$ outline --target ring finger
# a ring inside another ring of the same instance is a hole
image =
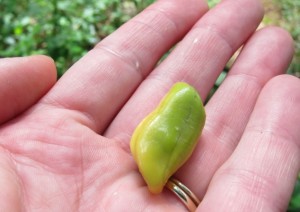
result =
[[[227,160],[234,150],[244,130],[255,104],[259,94],[265,84],[273,77],[279,74],[284,73],[293,55],[293,47],[291,37],[284,31],[275,27],[271,27],[256,32],[253,36],[247,43],[222,85],[211,99],[206,106],[207,119],[198,145],[192,157],[179,172],[177,177],[189,187],[192,188],[199,198],[202,198],[211,179],[216,170]],[[274,56],[277,58],[275,61]]]
[[[300,167],[300,136],[299,129],[300,115],[299,111],[300,97],[300,82],[297,78],[286,75],[281,75],[269,81],[260,94],[250,119],[247,125],[240,142],[231,156],[221,167],[215,174],[211,182],[198,211],[272,211],[286,211],[288,201],[293,189]]]

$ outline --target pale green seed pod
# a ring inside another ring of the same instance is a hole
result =
[[[174,85],[166,95],[155,110],[146,117],[138,126],[133,134],[130,145],[131,151],[141,173],[148,186],[151,193],[160,193],[168,180],[186,161],[192,154],[205,123],[205,111],[201,100],[196,90],[186,83],[180,82]]]

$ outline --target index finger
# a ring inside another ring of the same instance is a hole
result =
[[[49,94],[42,100],[43,104],[48,104],[73,111],[82,114],[85,120],[83,122],[98,131],[102,131],[118,110],[122,106],[142,80],[152,69],[163,54],[182,37],[193,25],[207,9],[206,1],[202,0],[165,0],[161,0],[151,6],[127,23],[114,33],[101,42],[92,50],[72,67],[68,71]]]

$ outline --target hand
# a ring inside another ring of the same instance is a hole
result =
[[[224,82],[206,106],[207,121],[198,145],[190,160],[176,173],[176,177],[191,189],[202,201],[196,211],[284,211],[287,206],[300,165],[300,107],[300,80],[294,77],[280,74],[285,72],[293,54],[292,41],[287,32],[275,27],[269,27],[255,32],[263,14],[259,0],[226,0],[208,13],[204,0],[160,0],[100,43],[72,67],[55,85],[55,69],[52,60],[40,56],[0,60],[0,102],[0,120],[2,124],[0,131],[0,211],[185,211],[184,205],[167,189],[160,195],[150,195],[129,150],[129,141],[135,127],[157,104],[170,87],[177,81],[185,81],[197,88],[202,98],[206,98],[218,75],[233,53],[244,44],[242,51]],[[151,71],[161,56],[185,35],[185,37],[165,61]]]

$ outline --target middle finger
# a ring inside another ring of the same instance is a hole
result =
[[[217,77],[231,56],[245,41],[255,30],[261,20],[263,13],[260,1],[246,0],[228,0],[221,3],[216,7],[207,13],[195,26],[165,61],[152,72],[140,86],[133,96],[127,103],[111,124],[105,134],[108,137],[125,142],[124,147],[129,149],[128,143],[131,135],[134,129],[137,125],[149,112],[153,110],[167,90],[177,81],[185,81],[197,88],[203,100],[213,85]]]

